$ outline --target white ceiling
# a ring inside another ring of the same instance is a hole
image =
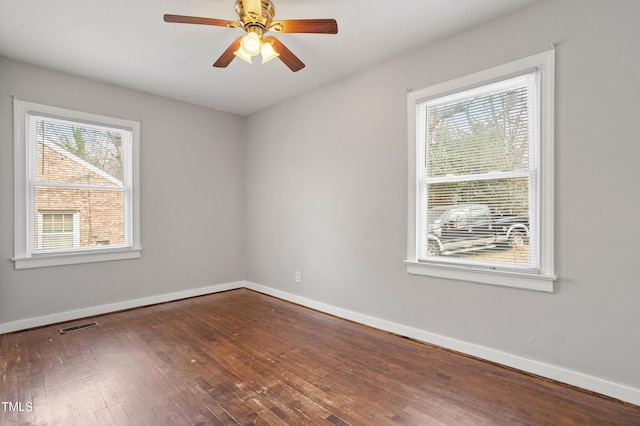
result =
[[[298,34],[278,34],[278,38],[306,64],[306,68],[294,74],[279,59],[261,65],[258,59],[251,65],[236,58],[227,68],[213,68],[212,64],[234,39],[243,34],[241,30],[209,26],[168,23],[162,22],[165,13],[235,20],[234,0],[2,0],[0,6],[0,55],[33,64],[241,115],[250,114],[315,87],[346,76],[378,63],[529,4],[537,0],[273,0],[277,19],[336,18],[339,28],[338,35]]]

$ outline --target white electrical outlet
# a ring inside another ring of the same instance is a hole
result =
[[[301,283],[301,275],[300,271],[296,271],[295,274],[295,282],[297,283]]]

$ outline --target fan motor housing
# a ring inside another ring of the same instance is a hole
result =
[[[250,11],[246,11],[244,5],[243,0],[237,0],[235,7],[239,21],[245,28],[248,26],[260,26],[263,30],[268,28],[271,24],[275,13],[275,9],[271,1],[267,0],[261,0],[261,17]]]

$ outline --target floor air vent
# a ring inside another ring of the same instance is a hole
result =
[[[59,330],[60,334],[64,334],[89,328],[95,327],[99,325],[97,322],[91,322],[89,323],[83,324],[69,327],[63,328]]]

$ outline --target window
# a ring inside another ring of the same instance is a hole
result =
[[[16,100],[14,101],[15,149],[15,263],[16,269],[134,258],[140,257],[139,226],[139,123]]]
[[[553,267],[553,93],[554,55],[551,51],[412,93],[408,96],[409,122],[409,213],[407,266],[409,273],[552,292],[555,278]]]
[[[79,212],[60,212],[40,211],[38,214],[36,246],[40,249],[49,249],[79,247],[80,238],[79,227]]]

